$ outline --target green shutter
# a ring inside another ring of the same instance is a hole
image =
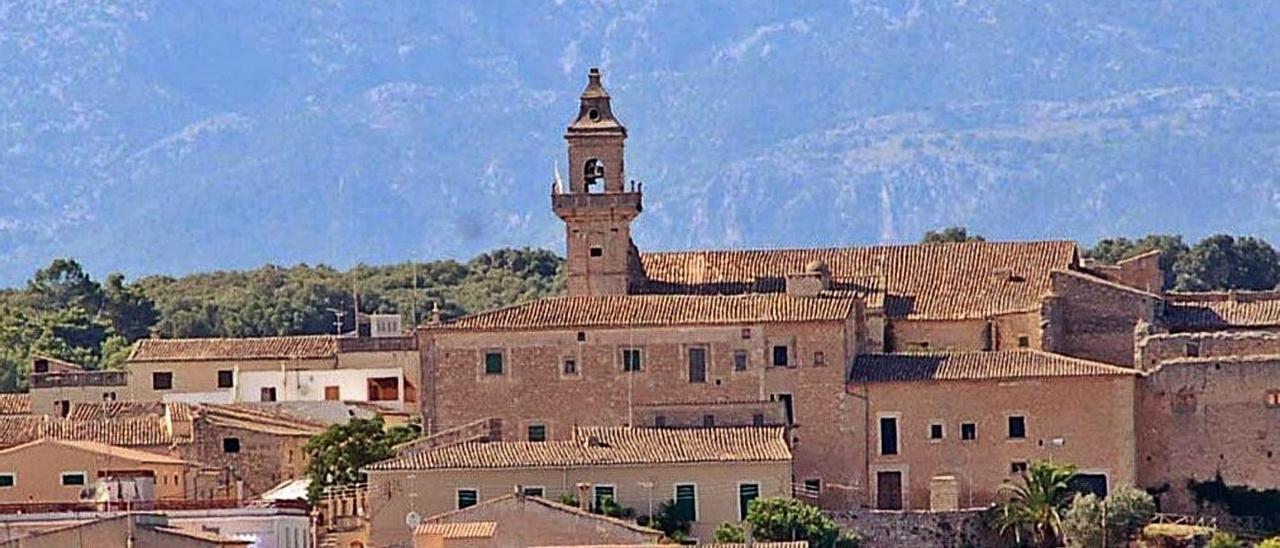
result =
[[[490,352],[485,354],[485,374],[490,375],[499,375],[503,374],[503,355],[499,352]]]
[[[476,505],[478,501],[478,496],[477,491],[469,489],[462,489],[457,491],[457,508],[461,509]]]
[[[675,486],[675,502],[677,511],[682,518],[692,522],[697,520],[696,505],[696,487],[691,484],[680,484]]]
[[[759,484],[739,484],[739,508],[740,520],[745,520],[749,509],[749,503],[759,497]]]

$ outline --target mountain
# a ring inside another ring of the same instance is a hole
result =
[[[345,265],[468,256],[496,246],[561,246],[562,232],[547,199],[555,164],[564,162],[563,129],[573,114],[588,66],[600,66],[629,135],[628,174],[646,183],[646,210],[635,228],[641,249],[859,244],[916,240],[925,229],[960,223],[990,238],[1074,238],[1087,243],[1107,236],[1179,231],[1191,238],[1222,231],[1280,239],[1280,5],[1273,2],[1000,2],[593,2],[167,3],[139,0],[94,3],[38,1],[0,7],[0,286],[18,284],[54,256],[76,256],[93,272],[172,273],[300,262]]]

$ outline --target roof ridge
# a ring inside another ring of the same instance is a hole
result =
[[[889,244],[876,244],[861,246],[792,247],[729,249],[697,250],[668,250],[641,252],[641,255],[666,255],[708,253],[722,253],[726,254],[743,253],[774,252],[817,252],[851,250],[903,249],[930,246],[958,247],[967,246],[971,247],[1050,244],[1070,244],[1078,247],[1078,243],[1072,240],[1058,239],[1046,239],[1042,240],[1015,240],[948,242],[925,243]]]

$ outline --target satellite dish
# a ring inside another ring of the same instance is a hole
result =
[[[405,523],[409,529],[416,529],[419,524],[421,523],[422,519],[421,515],[415,511],[411,511],[405,515]]]

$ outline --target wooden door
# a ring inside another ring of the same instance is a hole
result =
[[[324,399],[327,401],[336,401],[340,400],[340,390],[339,386],[326,386],[324,389]]]
[[[877,473],[877,509],[886,510],[901,510],[903,506],[902,501],[902,473],[898,471],[882,471]]]

